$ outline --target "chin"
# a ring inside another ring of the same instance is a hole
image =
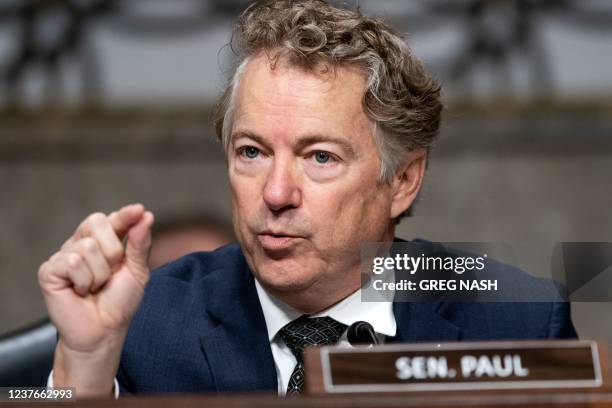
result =
[[[268,289],[281,292],[291,292],[303,290],[311,286],[314,280],[312,276],[298,266],[297,268],[293,265],[270,265],[269,261],[258,267],[255,275],[261,284]]]

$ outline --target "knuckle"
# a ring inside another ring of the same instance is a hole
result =
[[[53,262],[60,258],[62,253],[61,250],[55,253],[50,257],[48,261],[51,262]]]
[[[92,230],[99,227],[106,219],[105,214],[100,212],[95,212],[86,217],[79,228],[80,231],[88,231],[90,234]]]
[[[69,248],[73,243],[74,237],[76,234],[76,233],[64,242],[60,248],[60,252]],[[57,256],[59,252],[55,254],[50,258],[52,259]]]
[[[87,217],[87,221],[92,225],[98,225],[104,221],[106,220],[106,216],[104,213],[100,212],[94,212]]]
[[[71,253],[66,255],[66,262],[68,265],[68,267],[74,270],[78,269],[82,264],[82,260],[81,256],[75,253]]]
[[[84,291],[88,291],[92,284],[93,280],[93,279],[90,274],[83,273],[79,273],[79,274],[74,275],[72,279],[71,279],[74,286],[83,290]]]
[[[98,245],[96,240],[95,239],[91,237],[86,237],[88,238],[84,238],[80,241],[84,251],[89,254],[93,254],[96,253]]]
[[[49,265],[49,261],[44,261],[40,266],[38,270],[38,278],[40,279],[46,275],[48,271]]]
[[[117,241],[115,243],[115,241],[111,243],[110,242],[108,256],[110,262],[115,263],[119,262],[123,257],[124,253],[124,249],[122,245]]]

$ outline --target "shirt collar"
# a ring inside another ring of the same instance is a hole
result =
[[[312,317],[328,316],[348,326],[358,321],[365,321],[371,324],[376,332],[388,336],[395,336],[397,331],[392,302],[361,302],[361,288],[338,303],[327,309],[312,315]],[[269,339],[271,343],[280,329],[303,314],[285,303],[273,297],[263,288],[259,282],[255,279],[256,288],[266,323]]]

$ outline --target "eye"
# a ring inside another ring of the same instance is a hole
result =
[[[323,151],[318,151],[313,154],[313,156],[317,163],[324,164],[328,163],[332,158],[331,154],[327,152]]]
[[[249,159],[253,159],[257,157],[261,151],[257,148],[252,146],[246,146],[240,149],[240,154],[244,155],[245,157]]]

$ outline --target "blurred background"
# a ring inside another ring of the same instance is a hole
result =
[[[59,248],[84,216],[95,211],[109,212],[127,203],[141,202],[155,212],[158,222],[154,261],[157,265],[188,251],[213,248],[233,238],[229,227],[229,196],[224,158],[213,134],[209,115],[231,69],[233,57],[228,45],[236,16],[250,2],[237,0],[0,0],[0,336],[45,318],[46,313],[36,280],[37,267]],[[397,236],[408,239],[419,237],[442,241],[612,241],[612,2],[605,0],[360,0],[363,12],[383,17],[405,33],[412,48],[443,85],[446,108],[440,139],[431,159],[424,189],[411,217],[401,222]],[[572,312],[581,337],[602,337],[612,342],[611,303],[576,303]],[[356,0],[335,3],[355,9]]]

